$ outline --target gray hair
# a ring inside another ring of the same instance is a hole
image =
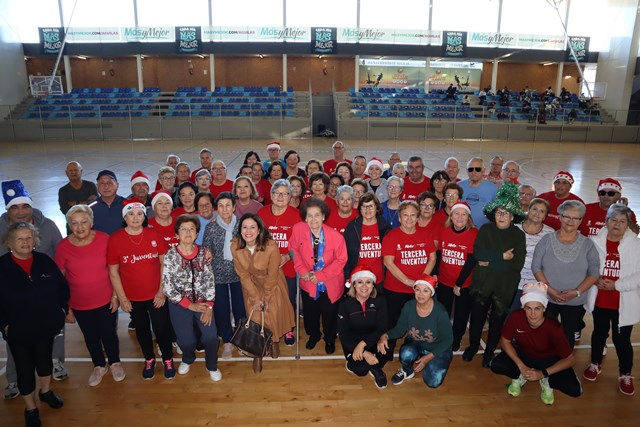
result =
[[[282,178],[275,181],[272,186],[271,189],[270,193],[273,194],[278,188],[282,187],[286,187],[290,194],[292,191],[292,187],[290,181]]]
[[[520,167],[519,163],[513,160],[509,160],[505,162],[504,161],[502,168],[502,170],[506,170],[509,164],[513,164],[517,166],[518,172],[520,172]]]
[[[165,173],[171,173],[174,177],[175,175],[175,171],[172,167],[168,166],[163,166],[165,167],[161,167],[158,172],[158,178],[159,178]]]
[[[199,178],[200,176],[207,175],[211,180],[211,173],[206,169],[201,169],[196,173],[195,178],[195,179]]]
[[[423,159],[419,156],[412,156],[408,158],[408,163],[414,162],[418,162],[419,161],[424,168],[424,164]]]
[[[444,163],[444,167],[446,168],[450,161],[455,160],[458,164],[459,166],[459,162],[457,158],[453,157],[450,157],[446,159]]]
[[[87,205],[80,204],[72,206],[69,210],[65,215],[66,220],[67,224],[71,224],[71,218],[74,214],[81,213],[86,215],[89,217],[92,227],[94,220],[94,214],[92,209]]]
[[[521,191],[527,189],[533,191],[533,194],[534,198],[537,194],[537,192],[536,189],[532,186],[527,184],[523,184],[518,187],[519,191]]]
[[[401,190],[403,189],[404,185],[404,180],[399,177],[393,175],[388,178],[387,179],[387,186],[391,184],[392,181],[397,181],[399,185]],[[395,166],[394,164],[394,168],[395,170]]]
[[[216,159],[217,160],[213,160],[211,164],[212,164],[212,168],[213,170],[213,165],[217,163],[223,164],[222,165],[222,167],[226,169],[226,165],[222,160]]]
[[[351,186],[347,185],[342,185],[337,188],[336,193],[336,201],[340,196],[341,194],[345,192],[349,194],[353,200],[354,196],[354,190]]]
[[[482,158],[478,157],[472,157],[467,163],[467,168],[470,167],[471,163],[475,161],[477,161],[481,162],[483,168],[484,166],[484,160]]]
[[[167,162],[170,160],[168,159],[175,158],[177,161],[178,164],[181,160],[179,156],[175,154],[169,154],[166,159],[166,163]]]
[[[627,206],[623,204],[619,203],[613,203],[608,209],[606,215],[606,222],[608,222],[610,218],[617,216],[626,216],[628,224],[632,222],[632,217],[633,211]]]
[[[401,168],[406,170],[406,168],[402,162],[398,162],[393,166],[392,171],[392,173],[394,173],[399,169]]]
[[[204,149],[201,149],[199,153],[200,155],[204,153],[209,153],[207,154],[212,155],[212,151],[211,150],[207,148],[202,148]]]
[[[560,205],[557,209],[559,215],[564,215],[565,211],[569,209],[577,209],[581,218],[585,216],[586,209],[585,205],[581,202],[577,200],[567,200]]]
[[[2,239],[2,246],[11,249],[9,245],[13,242],[14,236],[18,230],[27,229],[31,231],[34,242],[34,247],[39,246],[40,242],[39,233],[37,228],[33,224],[25,222],[15,222],[10,225],[4,235]]]
[[[336,140],[332,145],[332,149],[333,147],[334,149],[337,144],[341,144],[344,148],[346,148],[346,144],[345,144],[341,141],[340,140]]]

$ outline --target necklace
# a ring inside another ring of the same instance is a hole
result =
[[[134,236],[139,236],[138,240],[133,238],[134,235],[132,235],[126,230],[125,231],[131,243],[137,246],[139,246],[144,238],[144,232],[142,232],[138,235],[136,235]]]

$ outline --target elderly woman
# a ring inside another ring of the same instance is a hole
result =
[[[8,228],[2,239],[2,245],[10,251],[0,258],[0,330],[14,357],[17,373],[18,387],[26,406],[24,414],[26,426],[40,426],[39,412],[35,401],[36,371],[39,378],[40,390],[38,394],[40,401],[46,403],[55,410],[63,407],[63,400],[50,389],[52,369],[52,355],[53,341],[64,325],[65,316],[68,309],[69,289],[67,282],[54,261],[46,255],[32,249],[39,244],[38,230],[31,224],[24,222],[14,222]]]
[[[177,218],[174,226],[179,242],[177,246],[169,249],[164,258],[164,265],[162,279],[162,285],[164,293],[169,301],[169,313],[178,344],[182,350],[182,361],[178,369],[178,374],[185,375],[190,371],[191,364],[195,362],[196,343],[200,341],[205,351],[205,365],[211,380],[216,382],[221,380],[222,375],[217,366],[217,359],[218,341],[216,327],[213,317],[213,308],[215,296],[215,286],[213,274],[204,250],[194,243],[200,228],[200,223],[197,216],[185,214]],[[200,335],[196,336],[194,325],[198,328]]]
[[[381,202],[382,210],[382,214],[390,228],[391,229],[399,227],[400,225],[397,211],[400,204],[400,197],[403,191],[404,185],[404,179],[394,176],[392,176],[387,179],[387,190],[388,200],[382,203]]]
[[[459,202],[452,206],[451,214],[440,234],[440,242],[441,258],[438,271],[439,286],[436,291],[438,301],[443,304],[449,316],[453,321],[453,351],[459,351],[461,340],[466,330],[471,310],[471,304],[470,287],[472,283],[472,273],[476,263],[476,259],[473,252],[475,242],[478,232],[474,225],[471,215],[470,207],[464,202]]]
[[[110,279],[123,311],[132,314],[137,339],[145,359],[142,375],[145,381],[154,377],[156,364],[151,325],[162,354],[165,379],[172,379],[175,375],[169,314],[162,288],[162,269],[164,254],[169,250],[163,239],[155,230],[145,227],[147,223],[145,206],[134,199],[128,199],[122,210],[125,227],[112,235],[108,243],[107,258]]]
[[[259,197],[256,189],[251,179],[244,177],[237,177],[233,184],[233,190],[232,192],[236,199],[235,211],[235,215],[239,218],[246,213],[255,213],[264,206],[256,200]]]
[[[330,178],[328,196],[334,199],[335,200],[337,200],[337,189],[345,184],[343,177],[335,173],[330,176]]]
[[[513,380],[507,389],[509,395],[516,397],[520,395],[523,386],[528,382],[539,381],[542,390],[540,397],[543,403],[550,405],[554,403],[553,388],[573,397],[582,395],[582,387],[572,367],[575,363],[572,349],[565,337],[561,327],[556,320],[545,317],[545,311],[548,304],[547,287],[544,283],[530,283],[525,285],[520,301],[523,307],[511,314],[505,324],[501,336],[501,346],[503,351],[496,356],[491,363],[491,369],[494,373],[507,376]]]
[[[305,348],[310,350],[314,348],[322,336],[320,325],[321,317],[323,328],[326,354],[331,354],[335,353],[335,346],[337,314],[339,300],[343,294],[344,278],[344,266],[347,261],[347,252],[344,239],[341,234],[324,223],[330,212],[328,206],[322,201],[311,197],[302,207],[300,212],[303,222],[296,224],[293,229],[288,248],[294,252],[294,267],[300,278],[300,284],[304,313],[304,323],[305,331],[310,336]]]
[[[536,191],[534,187],[527,184],[523,184],[518,187],[519,191],[519,195],[521,204],[522,211],[528,212],[531,201],[536,197]],[[550,210],[550,204],[549,207]],[[546,219],[546,214],[545,217]]]
[[[450,182],[445,185],[444,190],[444,197],[445,205],[438,209],[434,215],[434,220],[435,220],[443,225],[450,216],[451,212],[451,207],[455,204],[462,200],[463,192],[462,187],[455,182]]]
[[[296,274],[290,254],[290,247],[289,243],[294,225],[300,222],[300,216],[299,211],[295,208],[290,206],[290,201],[293,185],[288,181],[294,178],[301,179],[292,175],[287,181],[283,179],[276,181],[272,187],[271,197],[273,201],[271,205],[263,207],[258,214],[270,231],[272,238],[277,242],[281,256],[280,267],[284,274],[286,279],[288,289],[288,293],[292,308],[296,311],[297,305],[297,297]],[[295,342],[295,335],[289,330],[285,335],[285,345],[292,346]]]
[[[233,240],[231,248],[233,256],[235,269],[241,281],[246,312],[253,312],[252,320],[257,323],[261,323],[262,317],[260,312],[264,311],[265,326],[271,330],[273,335],[272,340],[271,357],[276,358],[280,356],[279,343],[282,336],[291,331],[295,323],[294,315],[288,300],[287,284],[283,273],[280,268],[281,256],[277,243],[270,236],[269,230],[258,215],[249,213],[238,220],[238,236]],[[262,369],[262,358],[254,358],[253,365],[254,372],[259,373]]]
[[[450,182],[450,178],[446,171],[442,170],[438,170],[431,176],[430,181],[430,190],[437,198],[436,206],[436,210],[442,209],[446,204],[444,192],[445,186]]]
[[[164,240],[168,247],[172,247],[178,245],[178,240],[174,228],[173,205],[171,195],[166,190],[160,190],[155,192],[152,199],[152,206],[155,213],[154,217],[148,220],[148,226],[156,231]]]
[[[358,210],[359,216],[348,223],[343,233],[348,253],[348,260],[345,266],[345,277],[351,277],[353,269],[358,265],[366,267],[378,279],[375,283],[377,292],[382,294],[384,273],[381,253],[383,237],[389,232],[389,227],[382,215],[382,208],[376,196],[371,193],[367,193],[360,200]]]
[[[198,245],[202,245],[204,234],[206,227],[210,222],[215,221],[216,213],[214,210],[215,200],[213,196],[210,192],[205,192],[196,194],[195,203],[197,210],[197,216],[200,222],[200,230],[195,242]]]
[[[189,213],[196,213],[197,208],[195,204],[195,197],[197,193],[197,189],[196,185],[190,182],[183,182],[178,188],[178,196],[179,200],[178,207],[173,210],[172,215],[176,217],[182,214]]]
[[[383,170],[383,165],[381,160],[377,158],[372,158],[367,165],[366,174],[370,177],[364,181],[368,187],[368,191],[375,195],[381,203],[388,199],[387,186],[387,179],[382,178]]]
[[[327,226],[331,227],[340,233],[343,234],[347,224],[358,216],[358,210],[353,207],[354,189],[346,184],[338,188],[336,200],[337,206],[337,210],[332,211],[330,217],[324,222]]]
[[[521,279],[514,297],[510,311],[512,312],[521,308],[520,299],[523,286],[528,283],[537,281],[534,276],[531,270],[531,265],[535,248],[540,240],[546,235],[555,231],[552,228],[543,223],[549,211],[550,205],[546,200],[538,198],[533,198],[528,205],[526,219],[520,224],[515,225],[525,233],[526,247],[526,256],[524,266],[521,272]],[[521,202],[522,200],[522,185],[519,189]]]
[[[322,163],[318,160],[314,159],[310,159],[307,163],[305,167],[306,176],[305,178],[305,182],[309,183],[308,182],[309,177],[313,174],[319,172],[324,172]]]
[[[319,173],[315,173],[309,177],[309,184],[310,196],[303,201],[303,205],[310,199],[316,199],[325,202],[331,211],[337,210],[337,206],[336,201],[329,197],[328,198],[329,180],[330,180],[328,175],[322,172],[317,172]]]
[[[351,186],[353,189],[353,208],[357,208],[361,197],[365,194],[368,193],[369,189],[366,183],[361,179],[355,179],[351,181]]]
[[[387,359],[377,351],[377,343],[382,334],[387,330],[386,299],[378,294],[374,286],[378,277],[367,267],[360,265],[352,270],[349,289],[346,296],[340,303],[338,314],[338,332],[346,360],[346,371],[361,377],[370,374],[374,379],[375,386],[380,389],[387,388],[387,378],[382,369]]]
[[[197,193],[204,192],[212,192],[213,188],[212,187],[212,179],[211,175],[209,171],[205,169],[200,169],[195,176],[195,181],[197,188]]]
[[[392,171],[392,175],[400,178],[403,179],[407,176],[406,168],[404,164],[400,162],[394,164]]]
[[[298,153],[294,150],[290,150],[285,153],[284,159],[286,166],[284,171],[283,178],[287,178],[290,176],[298,176],[302,178],[306,177],[306,171],[299,167],[300,157]]]
[[[386,274],[384,282],[384,290],[387,301],[389,317],[388,324],[395,325],[406,302],[413,299],[414,293],[413,284],[424,274],[431,274],[436,262],[436,251],[433,238],[417,231],[416,226],[420,208],[417,203],[410,201],[404,201],[399,205],[398,212],[400,227],[393,229],[386,235],[382,245],[383,262],[386,269]],[[393,338],[390,342],[390,350],[392,355],[396,342]]]
[[[526,240],[523,232],[513,224],[523,221],[525,213],[520,209],[517,187],[512,183],[505,183],[498,192],[496,199],[484,207],[484,213],[490,222],[480,228],[474,246],[474,256],[479,261],[474,269],[471,290],[472,304],[469,331],[469,345],[463,353],[463,360],[470,362],[478,351],[483,327],[489,313],[489,329],[482,363],[482,367],[489,367],[494,352],[499,344],[501,330],[517,289],[526,254]]]
[[[633,378],[631,374],[633,363],[633,350],[630,339],[633,325],[640,322],[640,265],[638,261],[640,254],[640,241],[629,227],[632,222],[632,210],[622,204],[614,204],[609,207],[606,217],[606,225],[593,240],[599,254],[601,269],[601,274],[596,284],[589,293],[587,307],[592,312],[594,328],[591,339],[591,361],[583,373],[584,378],[594,382],[602,369],[603,352],[610,329],[618,358],[619,370],[619,390],[625,395],[634,395]]]
[[[265,179],[263,165],[260,161],[251,165],[252,171],[251,179],[255,187],[258,194],[258,198],[256,200],[264,205],[270,204],[269,193],[270,187],[270,183]]]
[[[534,252],[531,268],[535,278],[539,281],[548,284],[549,304],[546,311],[547,316],[554,318],[560,317],[560,322],[572,348],[575,343],[575,334],[584,314],[583,304],[587,301],[587,292],[595,283],[600,275],[600,262],[597,250],[592,240],[582,235],[579,231],[580,224],[585,212],[585,205],[575,200],[567,200],[558,207],[558,211],[560,218],[560,229],[543,237],[537,245]]]
[[[267,179],[270,184],[273,184],[276,180],[284,178],[284,167],[281,161],[277,160],[270,165],[267,170]]]
[[[407,335],[399,352],[401,367],[391,380],[393,385],[399,385],[406,380],[414,377],[415,373],[423,372],[423,380],[428,387],[437,389],[442,383],[447,373],[453,357],[452,346],[452,330],[448,315],[444,307],[433,299],[437,285],[436,277],[424,274],[413,283],[414,299],[406,303],[395,326],[381,337],[378,343],[378,351],[384,355],[392,350],[389,341]]]
[[[176,204],[178,198],[176,182],[176,174],[173,168],[169,166],[166,166],[159,169],[158,176],[158,181],[156,186],[156,190],[164,190],[170,193],[172,199]]]
[[[353,169],[350,163],[346,162],[341,162],[336,165],[335,173],[343,177],[345,185],[349,185],[353,179],[354,175]]]
[[[434,245],[438,248],[438,243],[440,239],[440,234],[444,225],[433,218],[436,211],[437,198],[432,192],[421,192],[416,201],[420,208],[420,212],[416,226],[420,231],[426,233],[432,237],[434,241]]]
[[[289,205],[294,208],[298,208],[301,204],[305,193],[306,193],[306,185],[304,179],[297,176],[291,176],[286,179],[290,182],[291,192],[289,201]]]
[[[237,231],[237,218],[234,214],[235,197],[229,192],[221,192],[216,199],[216,205],[218,216],[216,221],[209,222],[206,227],[203,240],[203,247],[208,248],[213,258],[211,268],[215,278],[215,284],[216,304],[213,312],[218,333],[223,342],[221,358],[226,360],[232,357],[233,346],[230,341],[233,333],[231,319],[231,313],[236,323],[246,317],[240,280],[234,268],[231,247],[231,242]]]
[[[66,213],[66,221],[73,233],[58,244],[54,260],[67,280],[70,288],[69,310],[67,321],[72,322],[76,319],[84,337],[86,346],[92,360],[94,367],[88,381],[89,386],[93,387],[98,385],[108,370],[104,354],[106,353],[114,380],[118,382],[125,378],[125,373],[119,358],[119,342],[117,334],[117,312],[119,303],[112,286],[107,265],[107,250],[109,238],[108,234],[92,230],[93,222],[93,210],[85,205],[75,205]]]

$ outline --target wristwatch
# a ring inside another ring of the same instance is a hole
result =
[[[577,295],[575,296],[579,298],[581,295],[581,293],[579,289],[577,287],[575,290],[577,294]]]
[[[542,369],[541,371],[544,377],[544,378],[548,378],[549,376],[549,374],[547,370],[546,369]]]

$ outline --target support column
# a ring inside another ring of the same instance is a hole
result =
[[[429,84],[429,77],[431,72],[430,69],[430,62],[431,58],[427,56],[426,60],[425,69],[425,82],[424,87],[425,93],[429,93],[430,89]]]
[[[288,57],[287,54],[283,54],[282,57],[282,68],[283,84],[282,82],[283,91],[286,91],[288,86],[287,62]]]
[[[563,83],[564,75],[564,62],[560,62],[558,63],[557,72],[555,90],[556,97],[557,96],[561,95],[560,94]]]
[[[210,56],[209,54],[209,58],[210,72],[209,70],[210,76],[210,90],[213,91],[215,90],[215,59],[213,54],[211,54]]]
[[[355,65],[354,69],[355,73],[354,78],[354,88],[356,92],[359,90],[359,65],[360,57],[359,55],[355,55]]]
[[[70,57],[68,55],[64,55],[63,60],[64,60],[65,74],[66,83],[67,89],[67,93],[71,93],[73,88],[71,72],[72,72],[71,67],[70,61]]]
[[[142,59],[142,55],[137,53],[136,58],[137,71],[138,83],[138,89],[139,93],[144,91],[143,70]]]
[[[498,88],[497,87],[497,83],[498,67],[499,61],[494,59],[492,68],[491,87],[493,92],[496,93]]]

